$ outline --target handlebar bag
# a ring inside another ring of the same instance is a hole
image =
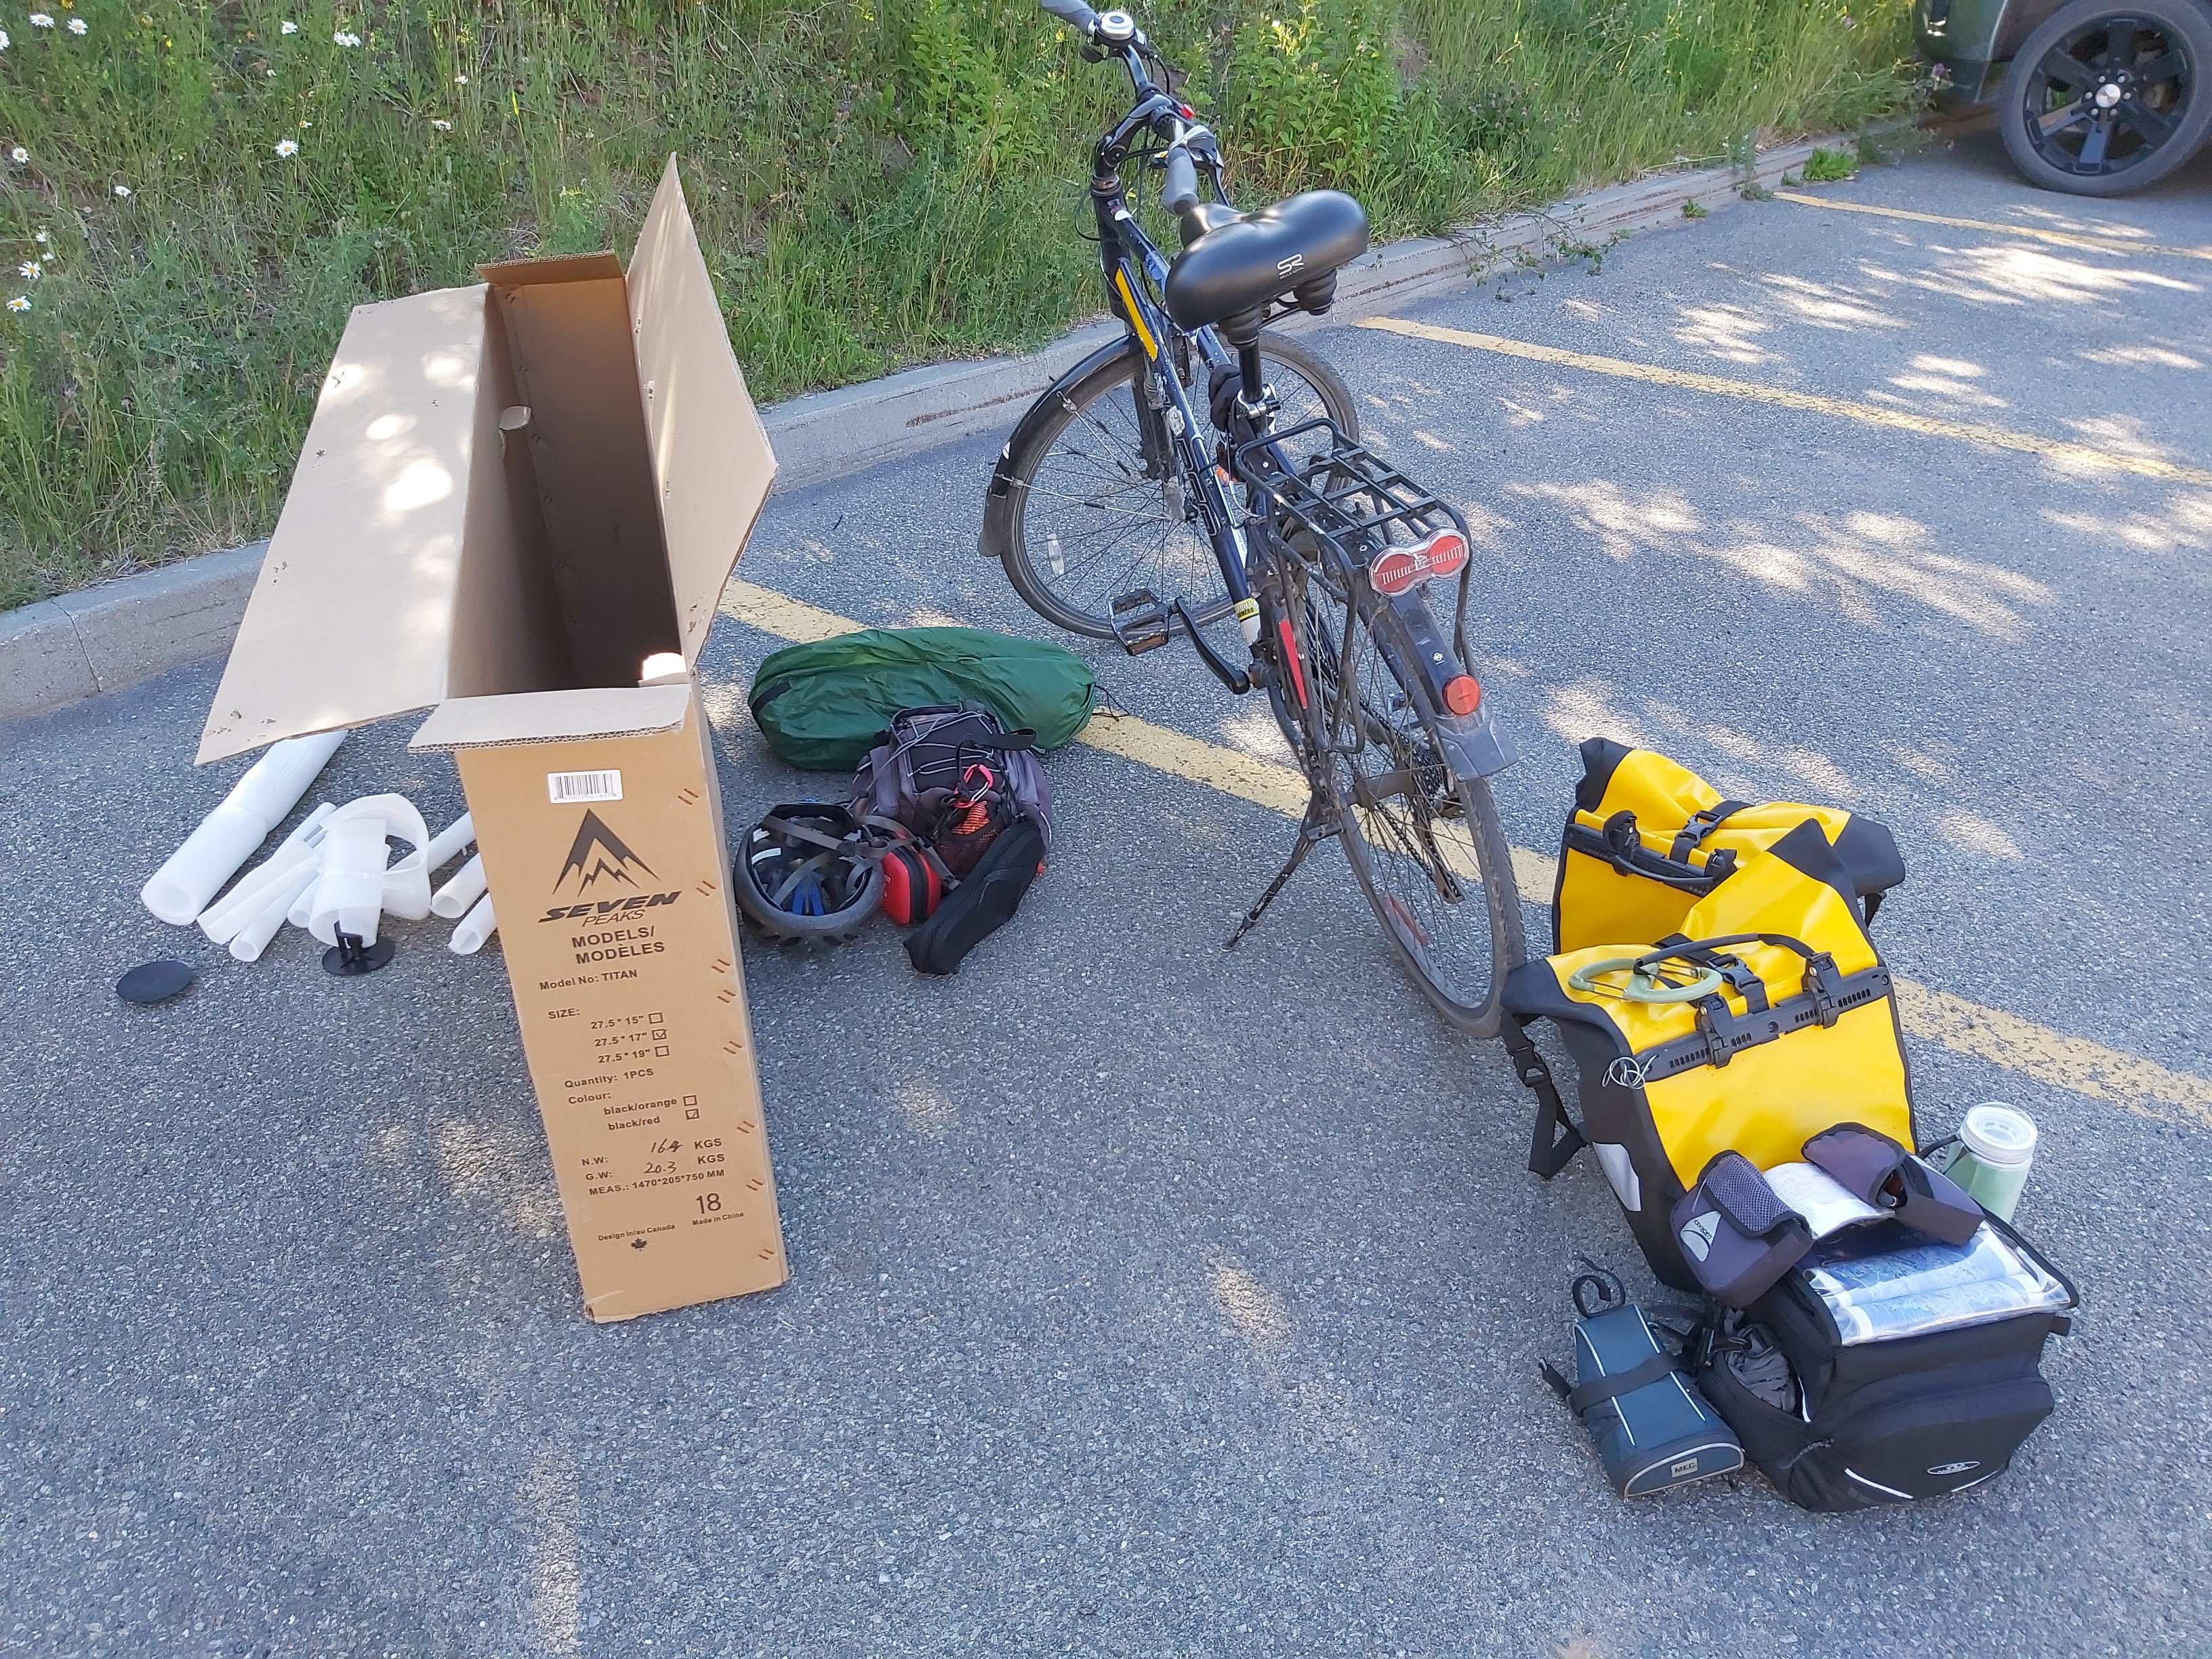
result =
[[[1971,1255],[1996,1256],[2039,1288],[2012,1310],[1926,1319],[1911,1334],[1881,1335],[1844,1328],[1816,1287],[1820,1270],[1795,1267],[1741,1315],[1712,1307],[1685,1358],[1704,1397],[1741,1437],[1747,1453],[1784,1498],[1807,1510],[1833,1512],[1893,1505],[1964,1492],[1999,1474],[2055,1406],[2039,1364],[2048,1339],[2069,1332],[2079,1298],[2071,1282],[2009,1224],[1989,1216],[1973,1240]],[[1868,1237],[1869,1269],[1893,1261],[1904,1269],[1971,1253],[1892,1226],[1901,1237]],[[1749,1387],[1741,1361],[1778,1350],[1787,1366],[1780,1389]]]
[[[1904,866],[1893,836],[1885,825],[1841,809],[1788,802],[1754,804],[1725,799],[1705,780],[1664,756],[1594,737],[1579,745],[1584,769],[1563,834],[1553,905],[1555,948],[1564,952],[1603,943],[1656,942],[1681,929],[1687,912],[1746,860],[1810,821],[1834,849],[1845,875],[1845,887],[1870,921],[1885,893],[1904,878]]]
[[[1538,1175],[1553,1176],[1580,1144],[1591,1145],[1656,1276],[1681,1291],[1701,1289],[1669,1218],[1717,1154],[1737,1152],[1760,1172],[1801,1158],[1806,1140],[1839,1123],[1855,1123],[1908,1147],[1917,1146],[1906,1060],[1888,974],[1860,918],[1851,878],[1819,822],[1804,821],[1765,851],[1753,853],[1683,916],[1680,932],[1656,948],[1631,940],[1571,950],[1515,968],[1506,981],[1504,1038],[1522,1077],[1540,1101],[1530,1165]],[[1650,962],[1683,984],[1716,972],[1720,982],[1691,1001],[1632,1000],[1625,975],[1599,975],[1586,991],[1571,984],[1574,971],[1626,956]],[[1522,1024],[1540,1018],[1554,1021],[1577,1071],[1583,1123],[1574,1128]]]

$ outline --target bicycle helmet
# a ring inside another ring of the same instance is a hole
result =
[[[882,902],[883,884],[879,862],[869,839],[848,808],[833,803],[804,802],[775,806],[746,832],[733,866],[736,901],[747,919],[760,930],[781,940],[841,942],[850,938]]]

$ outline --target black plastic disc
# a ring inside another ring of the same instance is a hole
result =
[[[332,945],[323,953],[322,964],[325,973],[336,977],[354,977],[374,972],[390,963],[394,954],[394,942],[388,937],[350,951],[344,945]]]
[[[195,970],[185,962],[162,958],[143,963],[122,975],[116,986],[118,995],[129,1003],[147,1006],[162,1003],[180,994],[195,981]]]

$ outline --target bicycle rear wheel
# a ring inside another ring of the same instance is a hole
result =
[[[1063,629],[1098,639],[1114,638],[1110,613],[1114,599],[1147,587],[1164,600],[1182,599],[1201,625],[1226,614],[1230,605],[1200,512],[1194,486],[1174,459],[1147,443],[1137,403],[1144,390],[1134,346],[1056,394],[1058,404],[1010,462],[1012,483],[1006,520],[985,526],[1016,592],[1037,613]],[[1324,361],[1296,342],[1265,332],[1260,344],[1268,380],[1283,406],[1276,424],[1282,430],[1324,413],[1347,435],[1357,435],[1357,413],[1349,388]],[[1200,364],[1200,384],[1187,390],[1202,422],[1209,398]],[[1292,446],[1295,450],[1317,450],[1327,440],[1319,434]]]
[[[1359,617],[1348,593],[1314,564],[1303,562],[1292,580],[1294,623],[1307,688],[1305,757],[1322,775],[1349,865],[1402,963],[1450,1024],[1474,1036],[1496,1035],[1505,973],[1526,957],[1526,940],[1510,848],[1487,781],[1454,775],[1437,736],[1436,716],[1413,674],[1401,678],[1391,664],[1412,665],[1413,645],[1403,624],[1386,605]]]

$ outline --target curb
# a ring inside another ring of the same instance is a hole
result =
[[[0,614],[0,719],[44,712],[227,652],[250,596],[267,542],[195,557]],[[1091,324],[1028,356],[934,365],[788,400],[762,411],[781,465],[775,487],[782,492],[835,479],[982,432],[1009,429],[1021,410],[1060,374],[1119,331],[1112,323]],[[1805,162],[1815,149],[1851,145],[1853,138],[1832,135],[1765,150],[1748,168],[1725,167],[1654,175],[1439,238],[1401,240],[1373,250],[1340,275],[1337,302],[1327,318],[1284,319],[1290,333],[1351,320],[1477,278],[1504,260],[1555,252],[1566,240],[1585,244],[1682,222],[1683,204],[1693,200],[1711,212],[1737,204],[1745,185],[1768,185]],[[1955,136],[1987,118],[1971,115],[1926,123],[1923,129],[1936,137]],[[1874,131],[1877,137],[1906,130],[1901,123]]]

